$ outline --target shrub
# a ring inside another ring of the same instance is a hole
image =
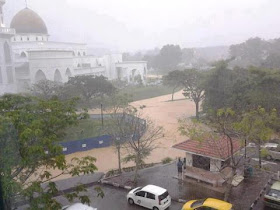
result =
[[[166,164],[172,162],[172,158],[168,157],[167,156],[166,158],[162,159],[161,163],[162,161],[162,164]]]

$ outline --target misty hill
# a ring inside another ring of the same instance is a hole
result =
[[[223,59],[227,59],[229,56],[229,46],[213,46],[213,47],[195,48],[194,49],[194,57],[198,58],[202,58],[209,62],[210,62]]]

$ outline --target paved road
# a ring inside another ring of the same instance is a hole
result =
[[[96,194],[93,188],[89,188],[87,193],[92,201],[91,205],[99,210],[145,210],[145,208],[138,206],[134,205],[132,206],[128,204],[126,200],[126,196],[128,191],[122,189],[106,186],[103,185],[102,188],[105,194],[105,196],[102,200],[102,198],[98,198],[95,196]],[[175,202],[172,202],[172,204],[169,208],[169,210],[181,210],[183,204]],[[66,199],[61,196],[57,198],[63,205],[67,205],[68,203]]]

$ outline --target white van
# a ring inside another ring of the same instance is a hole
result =
[[[153,185],[148,185],[144,187],[139,187],[132,190],[127,194],[127,200],[130,205],[135,204],[154,210],[164,210],[168,208],[171,204],[171,198],[169,195],[167,190],[163,188]]]

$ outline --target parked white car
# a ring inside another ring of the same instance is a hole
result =
[[[170,206],[171,204],[171,198],[166,189],[153,185],[148,185],[144,187],[139,187],[132,190],[127,194],[127,199],[128,203],[132,205],[135,204],[154,210],[164,210]]]
[[[80,203],[76,203],[71,205],[65,206],[61,209],[63,210],[97,210],[97,208],[94,208],[84,204]]]

